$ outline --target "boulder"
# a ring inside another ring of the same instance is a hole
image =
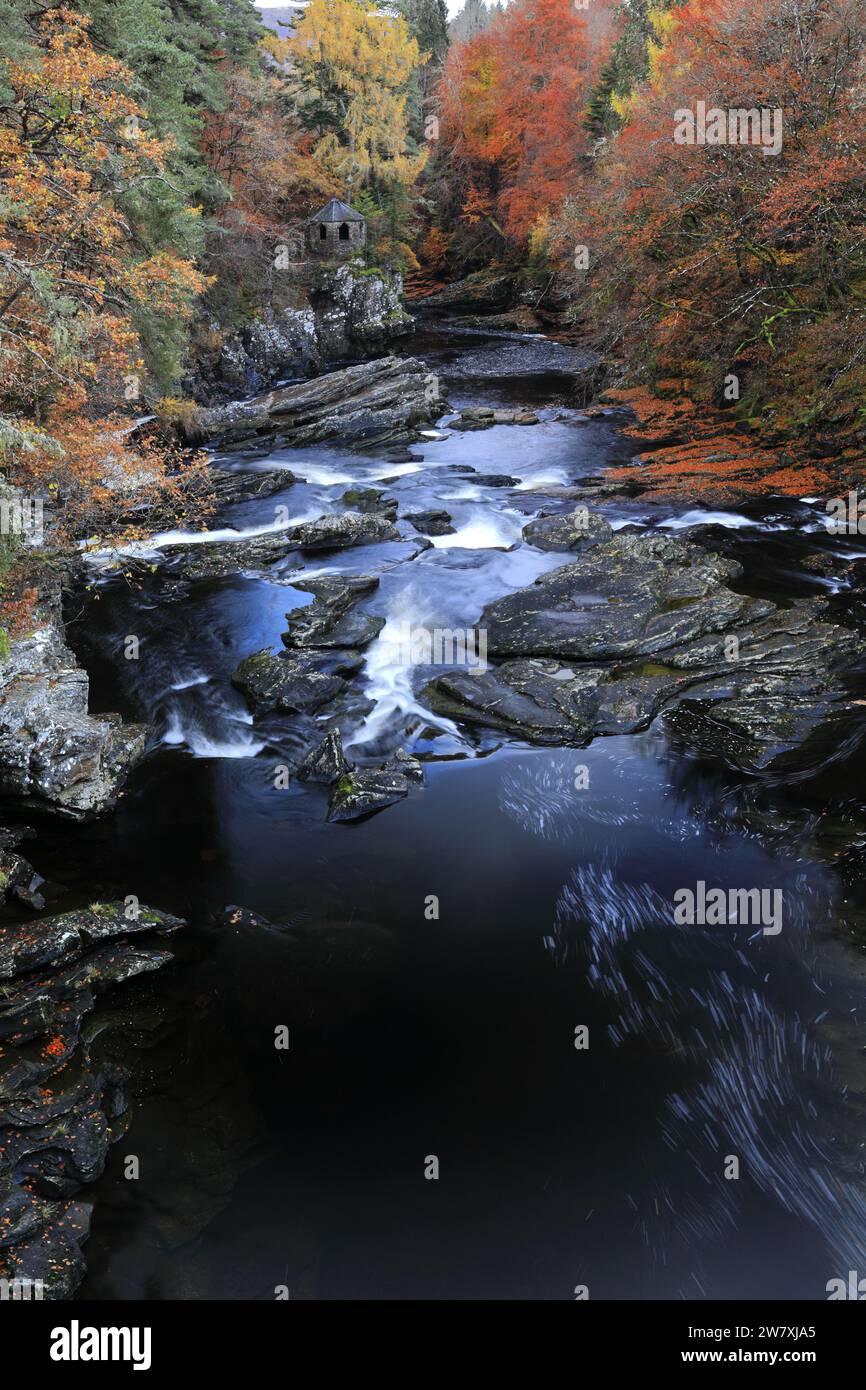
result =
[[[178,421],[178,428],[188,443],[211,441],[226,445],[251,436],[275,437],[284,445],[293,446],[324,442],[362,449],[417,440],[421,429],[434,423],[444,408],[437,378],[415,358],[387,357],[370,362],[345,368],[305,382],[279,387],[250,399],[196,411]]]
[[[292,527],[287,534],[291,543],[303,549],[318,550],[343,549],[358,545],[371,544],[400,539],[400,534],[387,518],[376,512],[348,512],[323,516],[314,521],[304,522]]]
[[[196,542],[182,542],[164,545],[163,551],[171,565],[172,573],[189,580],[200,580],[226,577],[237,573],[265,571],[299,547],[287,529],[236,541]]]
[[[275,654],[266,649],[243,658],[231,677],[232,683],[245,697],[253,712],[259,714],[277,711],[288,713],[313,713],[343,693],[349,685],[342,673],[351,673],[361,665],[361,659],[347,656],[338,662],[326,655],[304,652]]]
[[[409,521],[418,532],[427,536],[437,536],[455,533],[455,528],[451,523],[451,516],[445,509],[429,509],[422,511],[414,512],[405,514],[405,520]]]
[[[341,500],[348,509],[356,512],[380,514],[392,522],[396,519],[398,507],[397,499],[386,495],[383,490],[372,488],[354,488],[346,491],[343,495]]]
[[[314,604],[292,610],[287,616],[290,628],[283,636],[283,643],[290,648],[356,648],[365,646],[378,635],[385,623],[384,618],[363,613],[349,613],[352,606],[361,598],[375,592],[379,584],[378,577],[357,576],[353,577],[323,576],[312,580],[298,580],[292,586],[314,595]]]
[[[442,673],[420,695],[435,712],[544,743],[585,743],[595,736],[631,733],[646,728],[659,716],[679,741],[748,774],[792,764],[818,737],[841,738],[848,705],[844,683],[845,671],[866,653],[866,640],[829,620],[824,599],[801,600],[786,608],[736,593],[722,581],[737,579],[739,566],[693,546],[659,537],[620,537],[589,547],[585,557],[489,607],[477,625],[487,629],[488,653],[505,659],[481,671],[456,670]]]
[[[535,425],[541,423],[537,413],[527,409],[510,410],[473,407],[463,409],[457,418],[448,422],[449,429],[468,431],[491,428],[496,425]]]
[[[303,760],[299,767],[297,775],[300,781],[330,785],[349,775],[351,771],[351,765],[344,756],[339,730],[331,730],[322,741]]]
[[[288,469],[257,469],[249,468],[232,470],[213,465],[210,471],[210,479],[218,506],[224,506],[251,499],[269,496],[293,486],[298,480],[295,474]]]
[[[488,654],[506,657],[556,656],[585,661],[657,655],[707,633],[724,631],[774,611],[771,603],[746,597],[726,585],[741,572],[737,563],[665,536],[618,535],[590,547],[571,564],[543,575],[533,585],[494,602],[483,613],[478,625],[487,631]]]
[[[37,609],[36,626],[26,635],[16,640],[0,673],[0,795],[17,798],[29,805],[72,819],[83,819],[113,807],[127,774],[143,755],[148,731],[142,725],[124,724],[118,714],[89,715],[89,679],[66,644],[57,612]]]
[[[575,551],[584,546],[610,540],[613,534],[610,524],[601,516],[591,513],[585,508],[578,508],[575,512],[562,514],[541,516],[524,526],[522,534],[524,540],[539,549],[547,551]]]
[[[76,1198],[80,1186],[93,1183],[102,1174],[110,1147],[126,1128],[122,1070],[112,1064],[92,1069],[87,1045],[82,1043],[82,1023],[104,991],[135,976],[158,969],[171,960],[171,954],[148,939],[177,931],[182,920],[144,907],[131,919],[124,903],[99,904],[32,923],[0,927],[0,1253],[0,1277],[40,1286],[38,1296],[49,1299],[69,1299],[86,1271],[81,1247],[89,1232],[91,1205]]]
[[[365,767],[348,773],[334,785],[329,804],[327,819],[332,822],[351,822],[365,818],[403,799],[409,792],[409,780],[403,772]]]
[[[474,473],[472,477],[472,484],[497,488],[512,488],[518,486],[520,479],[506,474],[490,474]]]

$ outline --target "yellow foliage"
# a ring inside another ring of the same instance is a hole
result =
[[[634,100],[633,93],[629,93],[621,96],[613,92],[610,99],[612,108],[621,121],[625,122],[629,119]]]
[[[647,14],[657,39],[649,39],[647,47],[649,66],[649,85],[654,85],[658,72],[658,62],[666,44],[677,27],[680,21],[675,10],[668,8],[667,3],[650,4]]]
[[[411,157],[408,152],[407,83],[421,59],[419,48],[402,17],[375,13],[356,0],[310,0],[288,45],[293,62],[311,93],[336,119],[340,128],[325,131],[314,148],[315,157],[349,192],[372,182],[411,187],[427,161],[427,150]]]
[[[529,251],[532,256],[545,253],[550,240],[551,218],[549,211],[544,211],[538,215],[531,229],[529,236]]]

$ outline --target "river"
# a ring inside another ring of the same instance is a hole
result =
[[[409,348],[440,374],[453,407],[532,405],[542,422],[424,439],[404,464],[321,448],[285,451],[238,467],[288,467],[303,480],[280,494],[235,505],[208,524],[228,539],[338,510],[348,487],[384,486],[403,512],[444,507],[455,529],[418,556],[407,540],[318,555],[291,555],[267,578],[237,575],[184,588],[100,582],[75,616],[70,635],[92,678],[92,707],[153,721],[152,747],[112,816],[88,825],[45,829],[39,867],[80,901],[128,895],[187,918],[171,968],[124,987],[137,1009],[135,1029],[104,1030],[107,1055],[132,1064],[133,1120],[99,1183],[83,1299],[130,1298],[406,1298],[611,1299],[824,1298],[827,1280],[866,1266],[862,1124],[862,900],[851,868],[866,837],[855,792],[863,783],[863,755],[856,740],[841,767],[830,751],[794,783],[751,784],[678,748],[661,727],[576,747],[539,747],[433,715],[418,694],[428,673],[394,661],[402,627],[471,628],[486,604],[570,559],[521,542],[521,529],[546,501],[543,488],[572,485],[634,455],[616,413],[588,418],[574,405],[575,354],[540,340],[428,329]],[[304,571],[380,576],[365,610],[384,617],[341,721],[348,754],[363,763],[405,748],[422,758],[425,784],[380,814],[351,825],[326,823],[326,790],[296,781],[277,789],[273,769],[309,745],[317,719],[272,715],[254,720],[228,678],[243,656],[279,644],[287,612],[310,599],[288,582]],[[782,503],[719,516],[610,498],[597,506],[610,522],[677,529],[715,522],[759,594],[834,591],[841,607],[860,602],[847,586],[797,568],[821,525],[818,505]],[[780,934],[673,926],[670,905],[680,885],[699,882],[784,889],[787,928]],[[471,472],[512,474],[516,488],[477,485]],[[123,660],[127,635],[139,636],[141,659]],[[274,1048],[278,1026],[289,1029],[289,1049]],[[124,1176],[128,1156],[139,1158],[138,1179]]]

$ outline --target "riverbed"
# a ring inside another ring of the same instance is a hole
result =
[[[539,338],[427,329],[410,346],[440,376],[452,408],[532,406],[540,424],[431,432],[400,462],[318,447],[220,459],[232,468],[287,468],[303,482],[209,518],[205,535],[155,537],[158,569],[178,542],[233,540],[341,510],[347,489],[382,487],[404,513],[444,508],[454,528],[421,551],[407,522],[399,540],[323,554],[293,553],[266,575],[241,573],[177,588],[98,579],[73,620],[70,637],[92,676],[92,706],[152,723],[151,748],[112,815],[84,826],[40,829],[41,872],[69,886],[72,899],[137,897],[187,919],[170,969],[124,987],[139,1009],[134,1036],[106,1035],[108,1054],[132,1065],[133,1120],[98,1187],[83,1299],[158,1298],[743,1299],[824,1298],[827,1281],[864,1265],[863,1081],[862,740],[824,752],[794,778],[748,782],[681,749],[662,725],[581,746],[539,746],[434,713],[420,694],[431,673],[395,659],[405,628],[472,629],[484,606],[569,560],[525,543],[521,528],[558,495],[636,454],[621,413],[586,414],[574,405],[579,355]],[[333,716],[254,716],[229,678],[242,658],[265,647],[279,652],[287,613],[310,601],[292,582],[326,573],[379,577],[364,610],[384,620],[338,717],[347,754],[363,766],[404,749],[421,760],[425,780],[402,801],[354,825],[328,823],[326,789],[275,777]],[[799,566],[806,549],[850,556],[859,544],[825,537],[819,501],[765,503],[725,514],[602,496],[593,507],[614,526],[682,533],[712,526],[754,592],[779,600],[821,588],[849,618],[860,613],[856,571],[820,573]],[[679,887],[698,882],[784,891],[784,931],[674,925],[671,904]],[[139,660],[124,659],[128,635],[139,638]],[[473,479],[505,474],[514,486],[491,486]],[[139,1157],[139,1177],[125,1177],[126,1156]]]

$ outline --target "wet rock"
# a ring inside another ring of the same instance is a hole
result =
[[[403,799],[408,793],[412,784],[423,784],[423,770],[420,762],[400,747],[392,756],[379,766],[358,768],[347,766],[340,777],[332,785],[327,820],[337,822],[349,822],[363,819]]]
[[[144,932],[168,933],[177,930],[182,924],[179,919],[153,909],[141,908],[137,916],[127,918],[123,905],[106,904],[26,923],[0,926],[0,982],[39,967],[62,965],[78,959],[93,947],[112,938]]]
[[[332,822],[349,822],[363,819],[401,800],[408,794],[410,782],[404,771],[370,768],[357,769],[345,775],[334,787],[330,798],[327,819]]]
[[[481,430],[492,428],[494,424],[494,409],[489,407],[467,407],[462,410],[456,418],[448,421],[449,427],[464,431]]]
[[[429,509],[424,511],[406,513],[404,519],[408,521],[422,534],[429,536],[437,536],[455,533],[455,528],[451,523],[451,516],[445,509]]]
[[[480,314],[506,309],[515,302],[519,287],[517,277],[511,273],[498,273],[483,269],[418,300],[418,305],[426,313],[450,313],[458,311]]]
[[[289,713],[312,713],[347,690],[347,681],[341,676],[339,664],[320,654],[301,652],[275,654],[266,649],[246,657],[235,670],[231,678],[232,684],[243,693],[254,713],[262,714],[274,711]]]
[[[524,540],[539,549],[547,551],[573,551],[585,546],[610,540],[613,534],[610,524],[601,516],[591,513],[585,508],[579,508],[573,513],[540,516],[525,526],[522,533]]]
[[[145,907],[128,919],[125,904],[112,903],[0,929],[0,1269],[0,1278],[39,1282],[43,1298],[68,1298],[85,1274],[81,1247],[89,1231],[91,1205],[73,1200],[80,1186],[94,1182],[103,1172],[110,1144],[124,1131],[126,1106],[121,1075],[113,1066],[94,1067],[82,1024],[102,992],[139,974],[158,969],[172,958],[169,952],[152,944],[152,935],[163,936],[184,925],[178,918]]]
[[[200,580],[223,577],[238,573],[267,570],[297,547],[288,530],[236,541],[184,543],[163,548],[174,574],[187,580]]]
[[[289,627],[282,640],[288,648],[363,647],[376,637],[384,625],[386,619],[361,612],[349,611],[359,599],[375,592],[379,584],[378,577],[359,576],[355,577],[324,576],[317,579],[296,581],[292,586],[314,595],[315,600],[312,605],[294,610],[286,615]]]
[[[396,498],[386,496],[382,490],[371,488],[356,488],[347,490],[343,495],[341,500],[350,510],[358,512],[380,514],[393,522],[397,515],[398,503]]]
[[[117,714],[89,715],[89,678],[65,643],[59,611],[59,596],[56,603],[36,608],[33,630],[15,640],[0,673],[0,795],[20,799],[23,803],[72,819],[83,819],[111,808],[126,777],[144,753],[147,730],[141,725],[125,725]]]
[[[443,674],[423,689],[422,698],[434,712],[457,718],[464,722],[514,732],[538,742],[567,742],[572,730],[568,707],[563,708],[560,698],[572,674],[556,662],[523,661],[511,662],[480,672],[455,671]],[[586,731],[582,726],[575,735],[579,741]]]
[[[424,691],[433,709],[484,726],[499,728],[542,743],[582,743],[594,736],[632,733],[648,726],[666,700],[692,683],[688,675],[674,667],[653,669],[648,664],[642,669],[617,673],[602,667],[570,666],[552,659],[514,660],[479,673],[456,671],[445,674]]]
[[[495,425],[535,425],[541,422],[535,412],[527,409],[508,410],[472,407],[463,409],[457,418],[448,422],[450,429],[468,431],[491,428]]]
[[[276,435],[288,446],[327,442],[354,448],[368,448],[418,439],[420,429],[433,423],[444,409],[437,378],[417,359],[388,357],[336,371],[313,380],[279,388],[249,399],[210,409],[199,409],[177,425],[189,443],[199,443],[208,439],[227,444],[251,434]]]
[[[542,576],[535,584],[488,605],[479,622],[487,632],[488,653],[503,656],[558,656],[586,661],[658,654],[706,633],[723,631],[771,612],[774,605],[735,593],[725,582],[740,574],[738,564],[664,536],[618,535],[592,546],[573,563]]]
[[[510,475],[502,474],[487,474],[475,473],[472,478],[473,484],[496,488],[512,488],[518,486],[520,480]]]
[[[751,773],[792,768],[809,762],[809,758],[834,751],[849,729],[851,704],[844,680],[850,666],[861,662],[866,650],[866,640],[858,633],[828,620],[825,601],[804,600],[739,633],[738,660],[696,684],[676,707],[665,715],[665,725],[678,741],[737,770]],[[679,659],[684,663],[707,662],[706,643],[696,644]]]
[[[515,410],[496,410],[494,418],[496,424],[513,424],[521,426],[528,426],[540,424],[540,418],[534,411],[526,409],[517,409]]]
[[[45,881],[27,860],[17,854],[0,848],[0,898],[13,899],[36,911],[42,911],[45,906],[45,899],[40,890]]]
[[[370,452],[372,456],[378,456],[387,461],[397,463],[402,463],[421,460],[422,456],[418,455],[404,445],[398,445]],[[399,478],[385,478],[380,480],[389,486]]]
[[[61,1209],[59,1203],[49,1202],[8,1182],[0,1190],[0,1249],[19,1244],[33,1235],[52,1217],[60,1214]]]
[[[0,850],[12,850],[21,844],[22,840],[35,838],[36,832],[32,827],[25,825],[19,825],[8,827],[0,825]]]
[[[677,740],[744,773],[789,766],[821,740],[841,738],[847,710],[843,679],[846,668],[866,652],[866,642],[858,634],[827,621],[823,600],[804,600],[784,609],[735,594],[742,607],[719,601],[677,634],[671,630],[669,610],[642,622],[636,639],[633,609],[617,641],[607,619],[607,605],[586,606],[585,573],[576,578],[573,565],[554,573],[555,591],[561,598],[563,581],[575,586],[572,604],[534,610],[537,633],[543,619],[550,641],[532,643],[552,647],[557,640],[567,653],[506,660],[483,671],[450,671],[435,679],[421,694],[434,711],[482,726],[505,730],[541,743],[583,743],[598,735],[626,734],[646,728],[660,715]],[[526,633],[519,620],[509,643],[519,646]],[[658,651],[646,651],[657,620]],[[594,628],[593,606],[600,611]],[[716,626],[706,627],[713,614]]]
[[[400,539],[399,532],[385,517],[376,513],[347,512],[322,517],[314,521],[301,523],[291,529],[289,533],[292,543],[303,549],[316,550],[345,549],[349,547]]]
[[[850,576],[853,568],[857,564],[856,560],[845,555],[825,552],[816,552],[801,558],[798,562],[800,568],[809,573],[816,574],[829,579],[837,579]]]
[[[259,470],[251,468],[232,470],[214,465],[211,469],[211,482],[218,505],[223,506],[251,499],[266,497],[293,486],[299,479],[288,469]]]
[[[405,776],[409,782],[423,783],[424,777],[422,765],[419,760],[400,747],[394,754],[383,766],[385,770],[398,772]]]
[[[48,1223],[29,1240],[7,1251],[8,1276],[31,1289],[30,1298],[38,1296],[32,1291],[39,1287],[41,1299],[55,1301],[69,1299],[84,1277],[87,1267],[80,1247],[89,1234],[91,1204],[76,1201],[65,1203],[57,1219]]]
[[[331,730],[318,746],[306,756],[299,767],[297,777],[302,781],[327,785],[332,785],[350,774],[351,766],[343,752],[341,737],[338,730]]]

